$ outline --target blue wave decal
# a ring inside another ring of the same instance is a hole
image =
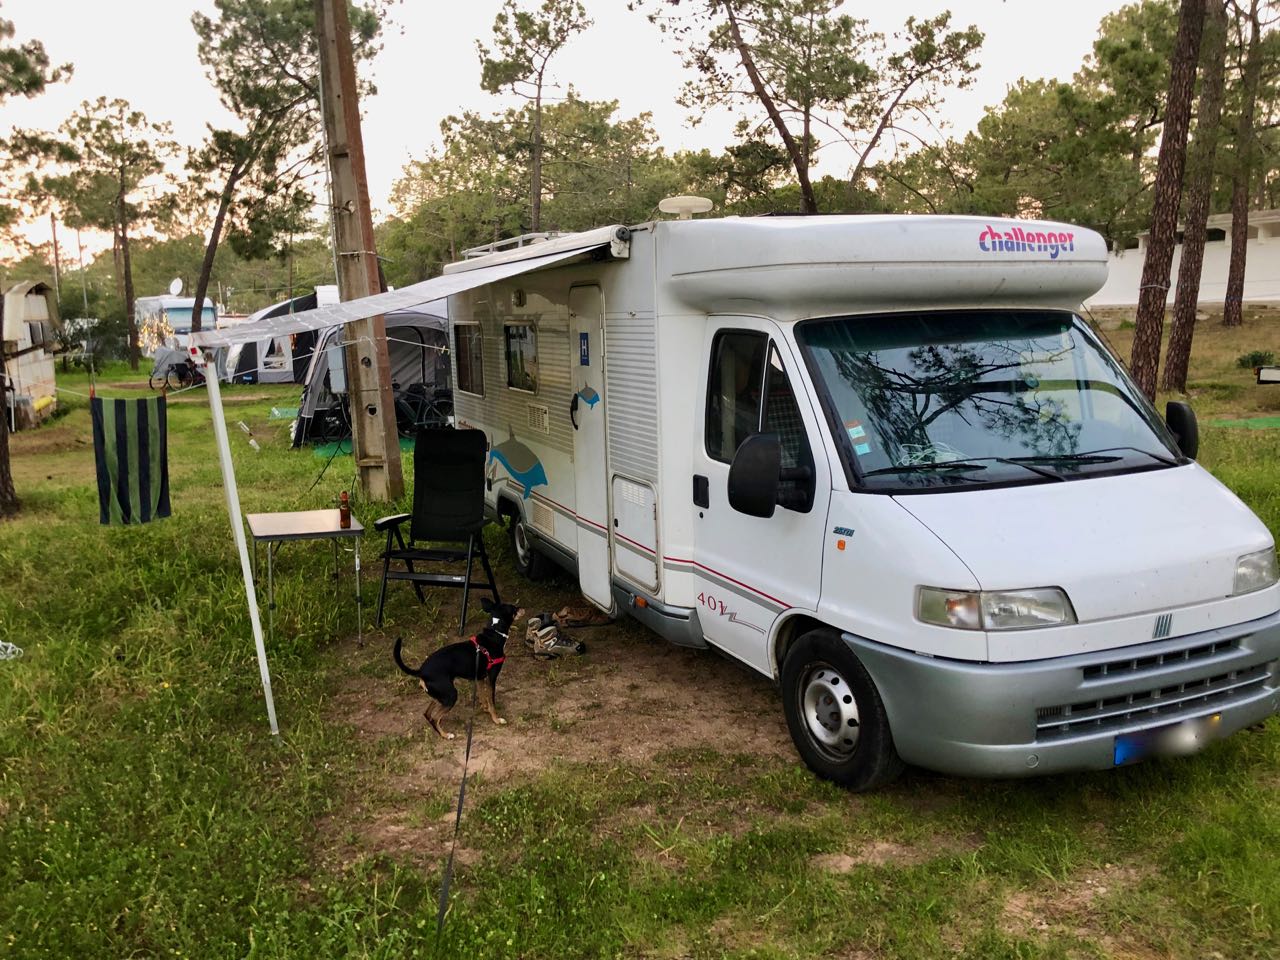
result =
[[[590,407],[594,407],[600,400],[600,396],[593,388],[588,385],[584,385],[584,387],[578,392],[578,396]]]

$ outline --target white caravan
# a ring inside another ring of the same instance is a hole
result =
[[[582,592],[603,610],[627,612],[678,644],[713,647],[778,681],[795,746],[815,772],[858,789],[886,782],[905,763],[966,775],[1011,776],[1111,767],[1159,753],[1186,752],[1273,714],[1280,705],[1280,596],[1272,534],[1232,493],[1195,462],[1196,425],[1188,407],[1171,403],[1166,426],[1076,310],[1106,279],[1106,247],[1099,235],[1070,225],[967,218],[820,217],[673,221],[607,229],[477,254],[445,269],[450,297],[456,419],[489,435],[488,505],[510,525],[520,570],[536,577],[548,558],[576,572]]]

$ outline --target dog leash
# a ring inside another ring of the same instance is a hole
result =
[[[467,726],[467,736],[463,768],[459,791],[453,836],[443,878],[438,907],[436,935],[438,941],[441,936],[448,905],[448,898],[453,872],[456,847],[464,805],[469,762],[471,750],[480,679],[477,679],[473,687],[472,713]],[[481,647],[476,642],[475,673],[479,674],[480,654]]]

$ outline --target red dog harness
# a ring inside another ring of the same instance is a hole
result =
[[[479,644],[477,637],[473,635],[470,639],[470,641],[484,657],[487,663],[486,672],[496,666],[502,664],[505,660],[505,656],[493,658],[490,653],[486,648]]]

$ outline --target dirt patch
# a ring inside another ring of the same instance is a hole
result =
[[[626,619],[613,625],[569,632],[587,643],[585,656],[553,661],[536,660],[514,633],[498,685],[499,712],[509,723],[498,728],[482,711],[477,715],[469,772],[480,784],[467,806],[491,787],[533,776],[559,762],[646,764],[663,751],[708,749],[718,753],[795,758],[773,683],[718,655],[675,647]],[[346,812],[321,826],[320,848],[343,857],[382,853],[431,857],[444,852],[453,826],[435,822],[411,826],[412,810],[428,796],[453,799],[462,769],[467,719],[471,716],[471,684],[459,682],[459,703],[445,724],[458,739],[444,741],[428,728],[422,714],[428,698],[414,680],[400,673],[390,658],[393,630],[368,636],[365,647],[344,646],[341,668],[348,678],[330,702],[330,719],[353,726],[361,740],[381,745],[361,779],[367,781]],[[403,629],[405,661],[415,665],[441,645],[458,639],[448,628],[429,630]],[[558,609],[577,595],[533,589],[520,598],[528,610]],[[451,624],[457,605],[443,603],[434,623]],[[679,866],[669,854],[657,857],[667,866]]]
[[[973,851],[979,846],[978,842],[969,838],[935,837],[924,843],[908,844],[885,840],[870,841],[851,853],[836,853],[819,855],[811,860],[811,864],[819,870],[841,874],[848,873],[861,866],[902,868],[916,866],[939,858]]]
[[[1065,934],[1096,941],[1105,948],[1107,956],[1121,958],[1151,958],[1161,955],[1142,945],[1116,939],[1107,933],[1102,913],[1105,903],[1137,887],[1145,876],[1144,871],[1134,867],[1108,864],[1100,868],[1092,869],[1054,886],[1013,891],[1005,898],[998,923],[1001,930],[1008,935],[1025,939],[1036,939],[1050,933]]]
[[[15,461],[25,457],[42,456],[86,448],[91,451],[93,441],[91,427],[87,421],[71,423],[65,418],[35,428],[21,431],[10,436],[11,452]]]

